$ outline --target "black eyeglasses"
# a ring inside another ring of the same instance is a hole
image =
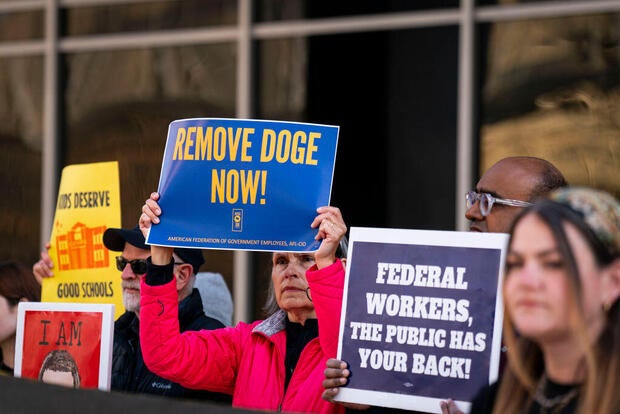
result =
[[[128,260],[122,256],[116,256],[116,266],[119,271],[123,271],[128,263],[129,264],[133,273],[137,275],[141,275],[146,274],[147,270],[147,263],[145,259],[140,259]]]
[[[122,256],[116,256],[116,266],[119,271],[123,271],[128,263],[129,264],[134,274],[139,275],[146,274],[147,270],[147,263],[145,259],[140,259],[128,260]],[[174,265],[179,265],[184,264],[187,262],[175,262]]]

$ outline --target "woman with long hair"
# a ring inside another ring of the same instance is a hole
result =
[[[602,191],[585,188],[565,188],[552,193],[549,197],[524,210],[512,224],[503,289],[505,307],[504,334],[508,352],[508,363],[499,382],[483,389],[472,403],[472,413],[531,414],[545,413],[564,414],[620,414],[620,205],[612,196]]]

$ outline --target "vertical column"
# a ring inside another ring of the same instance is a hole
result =
[[[238,118],[248,118],[252,116],[252,63],[253,59],[252,52],[252,0],[238,0],[238,14],[237,71],[236,112]],[[247,251],[234,251],[233,270],[234,324],[240,321],[251,321],[252,287],[252,253]]]
[[[458,108],[458,121],[456,183],[455,206],[457,230],[463,231],[467,230],[467,221],[465,217],[465,208],[464,195],[471,185],[472,181],[473,161],[473,148],[478,146],[473,146],[473,121],[475,101],[473,97],[473,88],[474,53],[475,49],[474,38],[475,29],[474,12],[474,0],[461,0],[461,9],[459,45]]]
[[[59,84],[58,75],[58,9],[57,0],[45,0],[45,19],[43,100],[43,135],[41,181],[41,215],[40,238],[42,245],[48,240],[52,227],[53,216],[55,209],[56,195],[58,187],[58,133],[58,118],[59,114],[58,103]]]

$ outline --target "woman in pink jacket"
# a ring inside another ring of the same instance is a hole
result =
[[[148,262],[148,270],[141,283],[140,341],[145,362],[151,371],[189,388],[202,389],[232,394],[234,407],[263,410],[279,410],[289,412],[344,413],[342,405],[327,402],[321,398],[324,367],[327,359],[336,355],[344,278],[343,264],[335,255],[347,229],[339,209],[335,207],[321,207],[310,227],[318,229],[316,239],[323,239],[319,250],[313,253],[273,253],[272,282],[278,310],[267,319],[249,324],[241,322],[235,327],[179,333],[177,313],[178,301],[172,275],[173,267],[172,248],[151,245],[151,257]],[[157,202],[159,195],[154,192],[143,207],[143,213],[140,217],[140,228],[146,234],[150,227],[159,223],[161,211]]]

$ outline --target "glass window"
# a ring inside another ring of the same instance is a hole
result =
[[[370,0],[350,2],[317,0],[295,0],[261,0],[256,3],[256,20],[260,22],[277,21],[291,19],[294,14],[299,12],[306,18],[322,18],[366,15],[416,11],[425,11],[437,9],[455,8],[459,7],[459,0],[394,0],[385,2]]]
[[[340,129],[331,203],[341,209],[348,226],[364,226],[406,228],[448,229],[454,227],[454,207],[455,178],[458,30],[454,27],[399,31],[317,36],[306,38],[259,41],[257,57],[259,68],[257,117],[271,119],[284,119],[338,125]],[[256,312],[260,311],[269,284],[271,254],[259,254],[256,263]],[[426,202],[420,202],[419,194],[432,194]]]
[[[458,56],[459,27],[452,26],[392,32],[390,39],[388,58],[390,63],[388,74],[389,95],[384,97],[387,113],[386,132],[389,138],[386,164],[388,173],[385,185],[387,189],[388,227],[443,230],[454,228],[457,126]],[[420,194],[431,195],[431,201],[423,202]],[[374,109],[378,114],[383,110],[379,105]]]
[[[43,11],[35,10],[36,11],[15,12],[4,14],[0,13],[0,42],[9,41],[18,41],[42,39],[44,28],[44,15]]]
[[[599,187],[620,196],[620,158],[620,62],[618,58],[620,39],[620,14],[602,14],[498,23],[483,29],[485,54],[482,96],[481,155],[480,170],[484,171],[497,160],[508,155],[530,155],[548,159],[563,172],[570,184]]]
[[[531,3],[548,3],[550,0],[475,0],[475,3],[482,6],[487,5],[511,6],[520,3],[524,4]],[[564,2],[579,1],[583,1],[581,0],[564,0]]]
[[[0,200],[0,239],[4,241],[0,246],[0,258],[18,260],[28,266],[38,259],[40,244],[41,166],[42,134],[42,78],[43,61],[38,57],[0,59],[0,179],[3,196]]]
[[[179,1],[165,1],[141,2],[137,4],[121,4],[75,7],[66,10],[66,35],[75,36],[124,32],[141,32],[159,30],[199,28],[236,24],[237,10],[235,0],[183,0]]]
[[[157,188],[169,122],[176,119],[196,117],[234,117],[236,88],[236,50],[233,44],[212,45],[71,54],[65,57],[66,74],[64,95],[66,119],[63,165],[117,160],[119,164],[123,227],[130,227],[136,225],[143,202]],[[223,251],[214,253],[208,250],[206,270],[219,272],[230,278],[232,274],[232,253]]]
[[[305,113],[305,121],[339,125],[340,132],[331,203],[340,207],[349,225],[364,226],[439,229],[454,228],[454,179],[455,175],[457,63],[458,31],[456,27],[407,30],[310,37],[308,41],[307,107]],[[433,195],[433,203],[419,203],[419,193]]]
[[[268,119],[295,121],[302,121],[305,113],[307,96],[308,40],[303,38],[293,38],[277,39],[258,42],[256,57],[258,66],[257,87],[258,98],[257,117]]]

